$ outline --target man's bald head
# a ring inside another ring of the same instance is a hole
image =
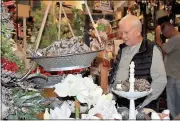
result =
[[[124,17],[123,17],[119,23],[119,32],[121,33],[122,37],[123,40],[125,44],[129,46],[133,46],[140,42],[143,39],[141,35],[142,27],[142,25],[139,19],[137,19],[139,18],[133,15],[128,15]]]
[[[129,25],[133,28],[138,29],[139,32],[143,31],[142,30],[142,26],[141,22],[137,16],[132,15],[128,15],[124,17],[120,20],[119,25],[119,27],[123,25]]]

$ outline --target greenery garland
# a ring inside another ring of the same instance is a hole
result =
[[[14,53],[12,49],[14,40],[12,40],[11,35],[12,34],[11,31],[13,30],[8,30],[7,24],[9,23],[3,23],[2,26],[2,30],[1,39],[2,37],[1,44],[1,56],[8,60],[12,62],[14,62],[18,65],[19,69],[19,70],[17,71],[22,73],[24,70],[24,66],[23,62],[18,59],[18,58]]]

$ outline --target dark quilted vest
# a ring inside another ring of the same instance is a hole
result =
[[[135,78],[140,79],[147,79],[151,84],[152,79],[150,73],[151,66],[152,62],[153,50],[154,45],[156,44],[148,40],[143,40],[142,42],[138,53],[134,55],[133,59],[130,61],[134,61],[135,65]],[[116,60],[113,66],[113,69],[110,71],[109,76],[109,84],[113,84],[115,80],[116,75],[121,58],[121,53],[123,48],[127,46],[124,44],[122,44],[121,43],[120,48],[118,52],[118,56],[117,54]]]

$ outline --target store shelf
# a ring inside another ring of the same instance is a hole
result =
[[[91,15],[115,15],[115,13],[105,12],[101,13],[91,13]],[[82,12],[83,14],[88,15],[90,15],[86,12]]]

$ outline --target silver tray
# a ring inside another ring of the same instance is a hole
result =
[[[103,50],[98,50],[100,51],[93,51],[84,53],[72,54],[57,56],[46,56],[42,57],[44,56],[38,57],[28,57],[28,59],[31,59],[41,66],[47,71],[61,71],[77,69],[84,68],[91,66],[91,64],[94,59],[98,54],[98,53]]]
[[[46,81],[45,79],[36,77],[29,80],[32,82],[35,84],[37,84],[35,85],[39,88],[43,88],[41,89],[46,88],[50,88],[50,87],[55,85],[56,84],[61,82],[63,78],[63,76],[57,75],[50,75],[52,76],[48,76]]]

